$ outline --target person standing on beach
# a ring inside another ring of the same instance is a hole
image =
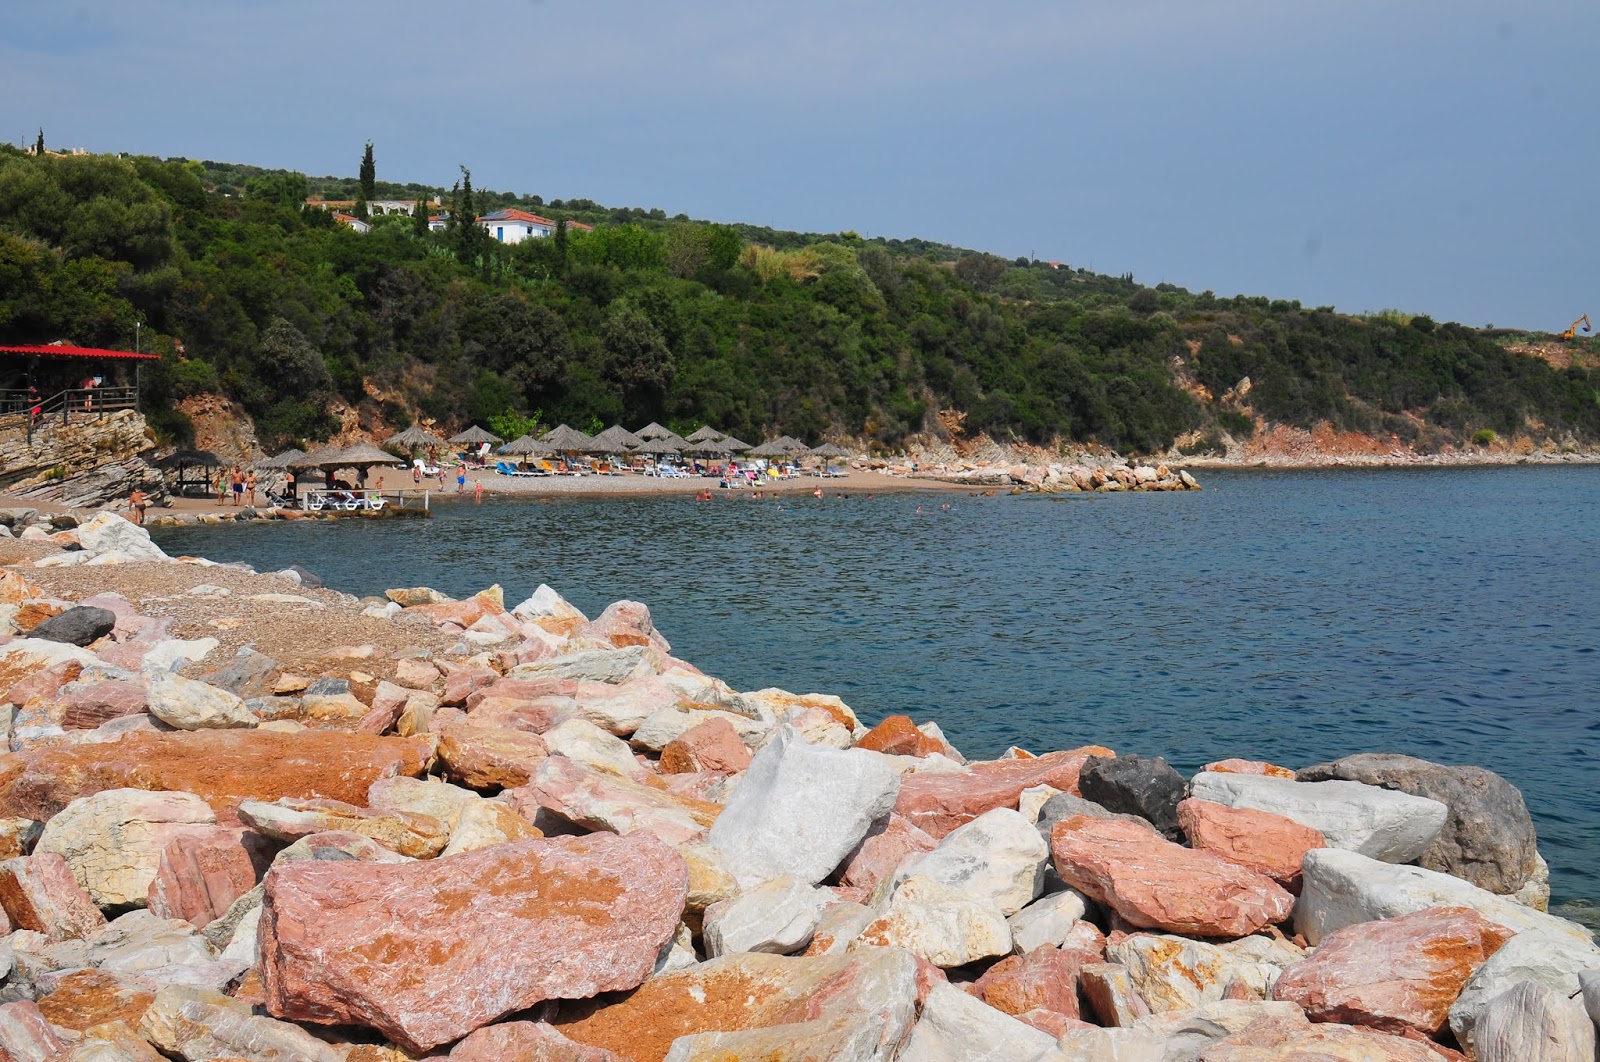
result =
[[[231,504],[236,506],[240,504],[244,488],[244,478],[238,466],[234,466],[230,472]]]
[[[474,476],[474,490],[475,502],[481,505],[483,498],[484,489],[481,479]]]
[[[129,506],[133,516],[133,524],[142,526],[147,506],[147,498],[141,490],[136,487],[131,492],[129,498]]]
[[[253,468],[246,476],[245,483],[247,504],[253,507],[256,503],[256,495],[257,479]]]
[[[464,492],[466,479],[466,467],[464,462],[457,465],[457,475],[456,479],[457,485],[457,493]]]

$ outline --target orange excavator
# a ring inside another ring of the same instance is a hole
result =
[[[1579,319],[1575,320],[1569,328],[1559,335],[1559,339],[1568,340],[1575,338],[1580,329],[1585,334],[1593,333],[1593,327],[1589,316],[1585,313]]]

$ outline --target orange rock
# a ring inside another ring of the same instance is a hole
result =
[[[73,972],[57,981],[53,990],[38,999],[39,1010],[51,1024],[78,1032],[109,1022],[120,1021],[135,1028],[154,999],[154,993],[136,982],[124,980],[108,973],[87,969]]]
[[[1312,1020],[1366,1026],[1397,1034],[1409,1027],[1430,1036],[1444,1028],[1450,1008],[1473,973],[1513,935],[1512,931],[1464,907],[1435,907],[1391,918],[1346,926],[1325,937],[1312,955],[1283,973],[1274,990],[1274,998],[1298,1003]]]
[[[1438,1062],[1441,1056],[1420,1043],[1368,1029],[1335,1024],[1311,1024],[1301,1017],[1262,1017],[1241,1031],[1209,1044],[1200,1056],[1207,1062],[1267,1062],[1271,1060],[1332,1060],[1357,1059],[1387,1062]]]
[[[908,858],[935,849],[938,841],[900,815],[891,813],[885,822],[875,826],[844,862],[841,880],[845,885],[873,890],[883,878],[893,874]]]
[[[733,774],[747,769],[751,760],[749,751],[730,722],[720,717],[714,717],[708,721],[698,724],[664,746],[660,758],[660,769],[663,774],[680,774],[706,771]]]
[[[222,825],[236,825],[235,810],[242,799],[274,800],[283,797],[325,797],[363,805],[367,789],[377,778],[395,774],[421,776],[432,757],[428,741],[326,731],[283,733],[261,730],[209,730],[192,732],[136,733],[119,741],[38,749],[0,756],[0,818],[17,817],[47,821],[75,798],[109,789],[126,788],[194,793],[208,800]]]
[[[253,832],[218,826],[206,836],[179,836],[163,849],[148,899],[149,910],[161,917],[184,920],[201,928],[223,915],[240,896],[252,889],[271,862],[275,849]]]
[[[891,715],[874,727],[856,743],[856,747],[885,754],[923,757],[933,753],[942,753],[945,748],[942,744],[919,731],[910,717],[903,715]]]
[[[45,934],[53,941],[87,937],[105,926],[105,919],[91,897],[79,884],[63,857],[56,853],[43,853],[30,856],[22,856],[0,863],[0,904],[12,926]]]
[[[439,730],[438,756],[450,777],[464,785],[480,788],[510,788],[525,785],[548,753],[544,740],[536,734],[504,727],[478,725],[470,722],[459,722],[446,725]]]
[[[1306,851],[1327,846],[1325,839],[1319,831],[1284,817],[1256,810],[1230,807],[1192,798],[1181,801],[1177,807],[1178,822],[1193,849],[1212,853],[1266,875],[1297,894],[1300,889],[1301,865]]]
[[[910,775],[903,780],[894,810],[938,840],[958,827],[988,811],[1002,807],[1015,808],[1022,790],[1044,784],[1079,796],[1078,776],[1084,762],[1091,756],[1115,757],[1114,751],[1098,746],[1087,746],[1075,750],[1055,752],[1036,757],[1024,753],[1021,757],[971,763],[963,772],[927,772]]]
[[[1024,955],[1010,956],[993,965],[973,986],[975,995],[989,1005],[1009,1015],[1018,1016],[1032,1010],[1045,1010],[1073,1019],[1079,1018],[1077,979],[1084,960],[1094,961],[1094,957],[1047,945],[1036,948]]]
[[[16,604],[46,596],[43,589],[27,580],[15,570],[7,569],[0,573],[0,604]]]
[[[1292,779],[1296,776],[1294,771],[1262,761],[1254,761],[1235,758],[1231,758],[1208,764],[1201,769],[1205,772],[1251,774]]]
[[[1097,819],[1080,815],[1056,823],[1051,835],[1051,850],[1056,870],[1065,882],[1111,908],[1131,925],[1202,937],[1241,937],[1289,917],[1295,898],[1270,878],[1210,853],[1192,850],[1166,840],[1149,827],[1129,821]]]

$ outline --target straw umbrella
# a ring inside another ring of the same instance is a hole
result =
[[[723,438],[719,441],[733,453],[741,453],[752,449],[751,445],[730,435]]]
[[[796,455],[807,452],[809,448],[804,442],[789,435],[782,435],[773,444],[783,447],[788,454]]]
[[[485,443],[497,444],[504,441],[499,437],[474,424],[468,429],[450,438],[448,443],[475,447]]]
[[[724,437],[723,433],[712,428],[708,425],[704,425],[686,437],[686,441],[693,443],[699,443],[719,440]]]
[[[414,425],[386,439],[383,445],[402,448],[414,454],[417,447],[428,446],[443,448],[447,444],[444,439],[416,425]]]
[[[305,456],[304,452],[297,448],[292,448],[277,455],[266,457],[254,463],[256,467],[262,469],[287,469],[292,462]]]
[[[808,455],[824,458],[847,458],[853,456],[853,452],[831,443],[826,443],[810,450]]]
[[[164,471],[176,470],[177,478],[173,492],[181,495],[188,486],[200,486],[203,493],[210,488],[209,477],[203,474],[200,481],[189,480],[184,474],[188,468],[204,469],[220,467],[224,463],[214,453],[207,451],[180,449],[155,463]]]
[[[524,435],[501,447],[498,452],[512,456],[529,456],[537,454],[547,454],[557,452],[555,448],[529,435]]]
[[[670,437],[675,434],[655,421],[633,433],[642,440],[649,440]]]
[[[542,441],[559,450],[571,452],[582,452],[592,441],[590,436],[563,423],[541,437]]]
[[[646,440],[628,431],[619,424],[606,429],[593,437],[590,444],[592,452],[600,453],[621,454],[639,445]]]
[[[376,465],[405,466],[407,461],[380,449],[369,442],[361,441],[339,452],[334,468],[353,468],[357,470],[359,481],[364,482],[369,469]]]
[[[748,450],[748,457],[770,458],[788,456],[790,451],[786,446],[780,445],[777,440],[765,442]]]

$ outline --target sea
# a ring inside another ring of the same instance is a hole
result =
[[[987,496],[952,490],[754,499],[749,492],[654,497],[435,499],[433,519],[207,526],[156,531],[162,548],[274,570],[297,562],[343,592],[379,596],[388,587],[426,585],[460,597],[498,582],[511,604],[546,582],[592,616],[617,598],[644,601],[676,654],[742,690],[769,687],[839,694],[870,724],[893,712],[935,722],[969,758],[995,757],[1013,744],[1037,753],[1100,743],[1121,752],[1164,756],[1185,775],[1216,759],[1239,756],[1299,767],[1359,752],[1392,752],[1495,770],[1524,792],[1552,870],[1553,904],[1594,923],[1600,889],[1600,467],[1327,471],[1205,471],[1202,492]]]

